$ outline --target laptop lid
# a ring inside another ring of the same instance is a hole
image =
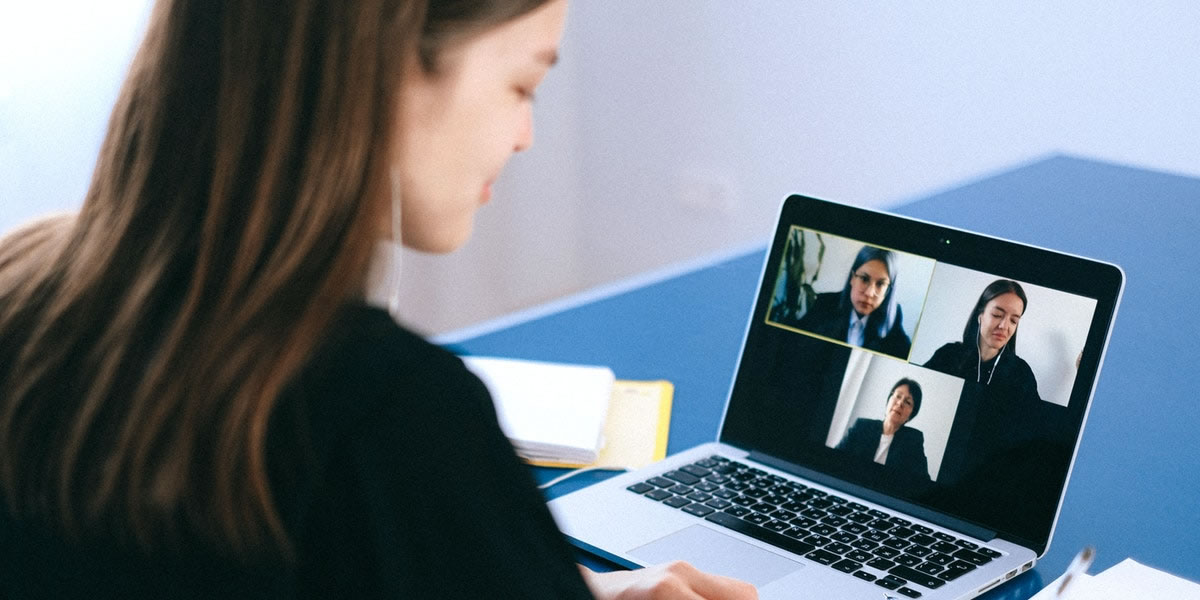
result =
[[[720,441],[750,451],[751,455],[779,467],[975,536],[995,535],[1044,554],[1057,517],[1123,287],[1124,275],[1115,265],[880,212],[793,195],[784,200],[722,424]]]

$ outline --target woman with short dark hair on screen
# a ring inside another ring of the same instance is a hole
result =
[[[818,294],[812,306],[797,324],[797,328],[860,347],[903,359],[908,358],[911,342],[902,325],[903,312],[896,298],[895,285],[898,274],[894,252],[870,246],[864,246],[857,254],[849,271],[842,291]]]
[[[922,389],[916,381],[903,377],[893,385],[888,395],[883,420],[860,418],[856,420],[836,448],[842,450],[859,459],[876,463],[921,479],[929,478],[928,463],[924,450],[924,436],[922,432],[906,425],[919,413],[922,402]]]
[[[0,242],[0,598],[545,598],[754,598],[753,587],[676,563],[634,571],[598,574],[578,568],[530,476],[501,432],[487,389],[455,356],[398,324],[386,310],[396,245],[442,253],[463,245],[506,160],[532,143],[531,97],[557,56],[566,0],[227,0],[161,0],[112,114],[89,189],[79,212],[26,225]]]
[[[994,392],[988,396],[1004,399],[1032,401],[1040,399],[1035,376],[1028,364],[1017,355],[1017,336],[1019,323],[1027,308],[1027,297],[1019,282],[1000,278],[984,288],[964,325],[962,341],[948,343],[940,347],[923,366],[965,379],[968,385],[986,386]]]

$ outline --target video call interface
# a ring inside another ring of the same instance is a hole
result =
[[[1019,540],[1036,540],[1048,534],[1083,414],[1069,405],[1096,305],[1093,299],[793,225],[787,231],[783,250],[766,279],[770,297],[747,343],[726,429],[736,437],[752,436],[755,449],[1007,534]]]

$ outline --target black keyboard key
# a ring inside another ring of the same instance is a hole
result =
[[[822,523],[835,527],[840,527],[843,525],[847,524],[847,520],[844,518],[832,515],[825,517],[821,519]]]
[[[889,574],[908,580],[908,581],[927,588],[936,589],[942,586],[945,582],[935,576],[927,574],[908,566],[900,565],[889,570]]]
[[[747,536],[781,548],[795,554],[804,555],[813,550],[812,546],[805,544],[801,541],[763,528],[723,512],[717,512],[707,516],[706,520],[720,525]]]
[[[851,523],[842,527],[843,530],[854,534],[862,534],[865,532],[869,531],[869,528],[863,525],[856,523]]]
[[[905,526],[900,526],[892,529],[889,533],[895,537],[903,538],[907,538],[915,534],[915,531]]]
[[[867,506],[854,502],[850,502],[846,505],[856,511],[864,511],[869,510]]]
[[[857,571],[852,574],[858,578],[868,582],[872,582],[876,580],[876,576],[868,572],[864,571]]]
[[[646,481],[650,484],[660,488],[668,488],[676,485],[676,482],[666,479],[662,477],[655,477]]]
[[[865,539],[857,539],[849,542],[856,549],[867,551],[871,551],[878,547],[880,543]]]
[[[941,542],[929,535],[919,533],[908,537],[909,540],[916,544],[937,548],[934,544],[947,544],[946,542]],[[952,551],[955,547],[951,544],[948,544]]]
[[[837,528],[829,525],[822,524],[821,523],[809,528],[813,533],[824,536],[829,536],[838,531]]]
[[[886,513],[876,509],[872,509],[866,512],[877,519],[885,519],[891,516]]]
[[[953,552],[954,557],[976,565],[982,565],[991,561],[991,558],[981,553],[965,549],[961,549]]]
[[[683,511],[699,517],[704,517],[714,512],[716,510],[702,504],[691,504],[683,508]]]
[[[699,478],[706,476],[711,473],[710,469],[694,464],[684,466],[679,469],[681,471],[686,472]]]
[[[685,472],[676,470],[665,473],[662,477],[687,485],[692,485],[699,482],[700,478]]]
[[[899,564],[912,567],[922,563],[924,559],[910,554],[902,554],[893,558]]]
[[[775,532],[782,533],[792,528],[790,524],[784,521],[778,520],[772,520],[763,525],[765,528]]]
[[[875,558],[865,562],[869,566],[882,571],[886,571],[897,565],[896,563],[890,560],[883,558]]]
[[[846,517],[849,515],[854,513],[855,511],[849,507],[845,505],[838,505],[828,508],[828,512],[839,517]]]
[[[934,531],[930,528],[926,526],[920,525],[912,525],[912,528],[919,532],[925,534],[932,534]]]
[[[731,503],[729,501],[719,498],[714,498],[704,503],[704,504],[718,510],[722,510],[727,508],[731,506]]]
[[[975,565],[961,561],[957,561],[947,566],[945,570],[937,574],[939,578],[947,581],[951,581],[975,569]]]
[[[783,532],[786,535],[798,539],[802,539],[809,536],[810,534],[806,529],[797,527],[793,527]]]
[[[957,539],[950,535],[943,532],[934,532],[932,535],[940,541],[953,542]]]
[[[908,541],[900,538],[890,537],[882,541],[883,545],[899,550],[903,550],[912,544]]]
[[[726,500],[730,500],[734,498],[739,496],[738,492],[733,490],[725,489],[720,489],[713,493],[713,495],[721,498]]]
[[[713,497],[706,493],[697,491],[687,495],[688,499],[689,499],[695,502],[705,502],[711,499]]]
[[[774,518],[787,521],[790,521],[796,517],[795,513],[782,509],[777,509],[769,514]]]
[[[724,484],[730,481],[730,478],[724,475],[715,472],[703,478],[707,482],[719,485]]]
[[[874,549],[873,553],[877,556],[884,558],[891,559],[901,555],[902,551],[885,546],[881,546]]]
[[[829,495],[828,493],[818,489],[813,488],[806,491],[816,497],[823,498]]]
[[[848,559],[844,559],[830,565],[834,568],[845,573],[852,573],[858,570],[862,567],[861,563]]]
[[[769,517],[760,513],[756,513],[752,512],[744,517],[745,520],[753,524],[757,525],[761,525],[771,520]]]
[[[642,494],[646,492],[657,488],[647,483],[639,482],[625,488],[630,491],[638,494]]]
[[[858,512],[847,516],[847,519],[852,522],[858,524],[864,524],[872,522],[875,518],[868,514],[864,512]]]
[[[835,541],[851,545],[857,548],[858,546],[855,542],[865,542],[849,532],[839,531],[830,536],[831,539]]]
[[[736,504],[740,506],[751,506],[758,503],[757,499],[747,496],[738,496],[732,499],[732,503]]]
[[[706,458],[696,461],[694,464],[698,466],[711,469],[713,467],[714,467],[721,463],[713,458]]]
[[[703,481],[698,484],[694,486],[696,490],[708,493],[712,493],[720,489],[720,487],[708,481]]]
[[[669,491],[677,495],[684,495],[692,493],[694,491],[692,487],[679,484],[666,489]]]
[[[905,549],[907,553],[917,556],[924,557],[935,552],[930,548],[923,546],[915,545]]]
[[[894,524],[887,520],[883,519],[877,519],[867,524],[872,529],[879,531],[886,531],[894,527]]]
[[[777,508],[775,506],[767,503],[759,502],[755,504],[748,507],[753,511],[762,513],[767,514],[774,512]]]
[[[860,534],[863,538],[878,542],[883,542],[892,538],[887,533],[874,530],[869,530]]]
[[[840,560],[840,556],[822,549],[818,549],[812,551],[805,555],[808,558],[824,565],[831,565]]]
[[[806,528],[810,528],[817,525],[817,522],[809,518],[801,516],[799,516],[791,520],[792,524],[798,527]]]
[[[750,488],[749,484],[743,482],[737,481],[724,484],[724,487],[727,489],[737,491],[743,491]]]
[[[733,506],[724,510],[724,512],[733,516],[738,517],[742,517],[751,513],[749,509],[739,506]]]
[[[955,544],[938,541],[932,544],[924,544],[929,546],[936,551],[944,553],[953,553],[960,549]]]
[[[859,550],[851,550],[851,551],[842,555],[847,559],[862,563],[864,563],[873,560],[873,558],[869,553]]]
[[[915,570],[930,575],[936,575],[944,570],[943,566],[930,562],[926,562],[914,567]]]
[[[663,503],[674,508],[680,508],[687,505],[691,503],[691,501],[683,497],[679,496],[674,496],[663,501]]]
[[[819,509],[825,509],[833,506],[833,502],[826,498],[814,498],[807,503],[811,507]]]
[[[672,497],[674,495],[669,492],[665,490],[661,489],[655,489],[645,494],[645,498],[646,497],[657,501]]]
[[[967,540],[960,539],[953,542],[960,547],[966,548],[970,550],[978,550],[979,546]]]
[[[890,590],[894,590],[904,585],[904,583],[900,583],[886,578],[882,578],[875,581],[874,583],[879,586]]]
[[[824,546],[832,541],[828,538],[817,535],[810,535],[802,539],[802,541],[814,547]]]
[[[854,549],[846,544],[831,541],[830,543],[824,546],[824,549],[835,554],[843,555]]]
[[[901,587],[895,590],[897,592],[909,598],[918,598],[922,596],[922,593],[907,587]]]
[[[934,553],[926,558],[927,561],[944,566],[954,562],[954,558],[949,555],[941,553]]]
[[[814,508],[809,508],[799,513],[802,515],[814,519],[819,519],[824,518],[827,514],[825,511]]]
[[[829,495],[828,499],[835,504],[842,505],[848,502],[846,499],[839,496]]]

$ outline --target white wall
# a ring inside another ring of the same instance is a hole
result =
[[[413,257],[406,264],[405,312],[421,330],[444,331],[593,285],[710,252],[767,239],[779,201],[790,191],[865,205],[890,205],[1052,152],[1060,151],[1200,176],[1200,54],[1194,50],[1200,3],[1180,1],[920,3],[669,0],[638,2],[576,0],[570,9],[562,60],[538,97],[537,144],[498,183],[492,204],[479,215],[479,235],[462,253],[447,260]],[[146,13],[144,0],[92,3],[77,0],[43,6],[5,1],[0,38],[0,231],[47,210],[76,206],[84,191],[108,111]]]

